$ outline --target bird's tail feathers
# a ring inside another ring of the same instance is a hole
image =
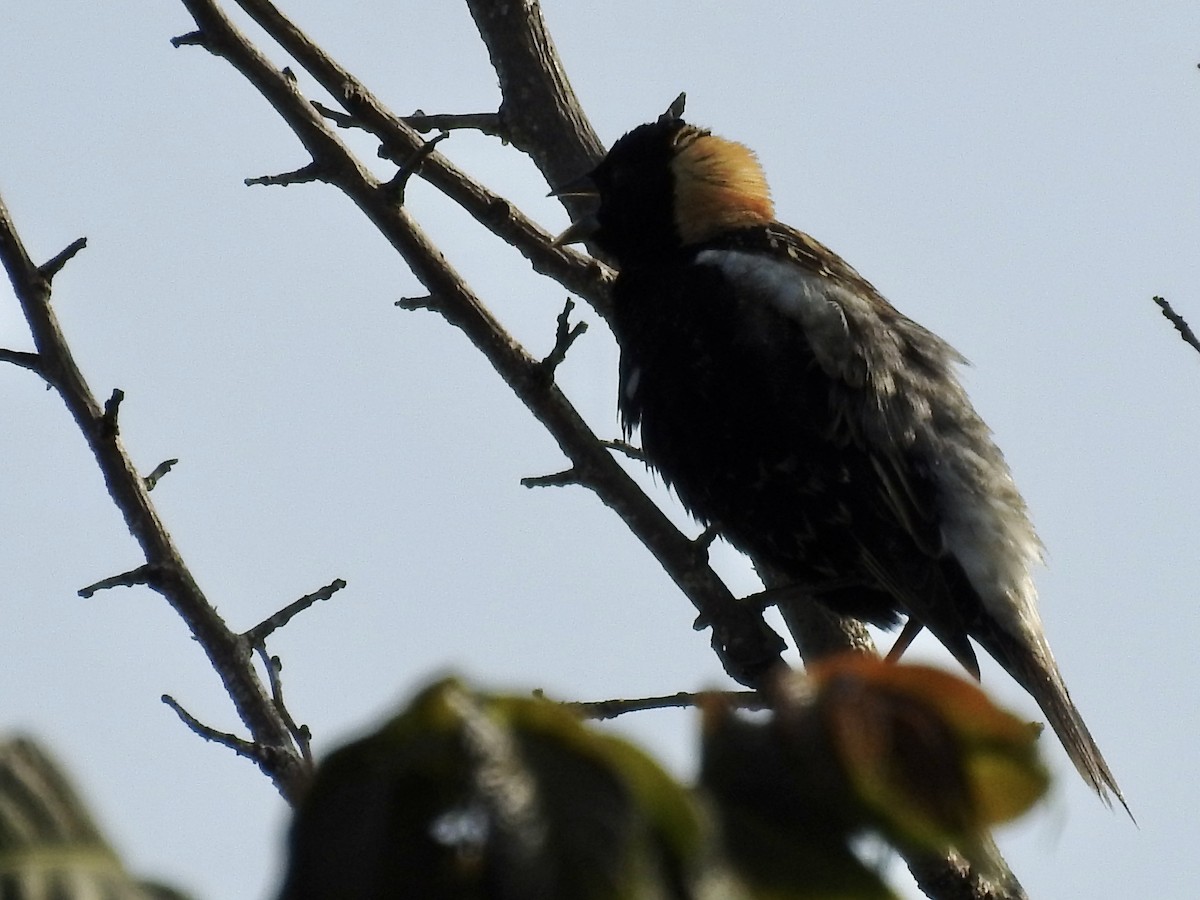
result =
[[[996,628],[986,635],[975,635],[985,648],[1036,701],[1079,773],[1105,803],[1111,806],[1114,797],[1133,819],[1132,814],[1110,769],[1078,710],[1072,701],[1047,642],[1040,634],[1032,641],[1011,635],[1000,628]]]

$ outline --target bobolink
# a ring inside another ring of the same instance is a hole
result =
[[[639,430],[643,452],[693,516],[836,612],[888,628],[908,616],[907,637],[925,626],[978,678],[972,637],[1036,699],[1084,779],[1106,800],[1123,795],[1067,691],[1042,630],[1032,572],[1043,551],[1005,460],[954,373],[963,358],[943,340],[897,311],[845,261],[809,236],[776,221],[765,177],[751,150],[686,123],[670,112],[622,137],[586,179],[599,197],[595,215],[574,225],[560,240],[590,239],[618,265],[612,322],[621,349],[619,406],[624,428]]]

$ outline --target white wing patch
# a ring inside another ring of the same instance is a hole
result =
[[[775,259],[760,253],[732,250],[704,250],[696,256],[696,263],[717,267],[728,277],[778,311],[800,323],[804,329],[818,363],[826,373],[856,387],[862,387],[869,374],[862,364],[860,349],[851,333],[847,319],[871,314],[869,300],[821,275],[808,272],[789,260]],[[896,390],[890,373],[885,367],[880,367],[873,387],[886,395]]]

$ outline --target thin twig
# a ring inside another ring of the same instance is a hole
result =
[[[609,719],[632,712],[660,709],[697,707],[707,698],[720,696],[730,707],[749,710],[767,709],[770,703],[757,691],[733,691],[729,692],[679,692],[669,695],[630,699],[614,699],[598,701],[577,701],[563,704],[585,718],[601,720]]]
[[[644,463],[649,463],[643,451],[638,447],[625,440],[615,439],[608,439],[600,441],[605,448],[616,451],[633,460]]]
[[[520,484],[526,488],[543,487],[557,487],[583,484],[579,470],[574,467],[555,473],[538,476],[528,476],[520,479]]]
[[[346,129],[364,129],[364,126],[354,117],[342,111],[333,109],[329,107],[317,100],[311,100],[312,105],[322,116],[331,121],[339,127]]]
[[[118,587],[130,587],[140,585],[149,585],[155,580],[156,574],[154,567],[148,563],[134,569],[117,575],[106,578],[78,590],[77,594],[82,598],[89,599],[101,590],[106,590]]]
[[[44,376],[41,358],[38,354],[28,352],[11,350],[4,348],[0,348],[0,362],[7,362],[29,370]]]
[[[297,184],[310,183],[323,180],[321,168],[317,163],[310,163],[295,170],[281,174],[253,177],[244,179],[244,185],[249,186],[286,186]]]
[[[444,132],[425,142],[407,158],[401,164],[393,177],[386,186],[398,204],[404,204],[407,185],[412,176],[421,170],[422,165],[432,154],[439,143],[450,136],[448,132]]]
[[[1176,312],[1165,298],[1156,295],[1153,300],[1160,308],[1164,317],[1170,321],[1184,342],[1200,353],[1200,341],[1184,318]]]
[[[172,696],[164,694],[161,698],[162,702],[171,708],[188,728],[205,740],[218,743],[231,749],[240,756],[259,762],[260,758],[259,748],[252,741],[247,741],[232,734],[220,731],[202,723],[188,712]]]
[[[121,389],[115,388],[104,405],[103,413],[98,423],[98,434],[102,437],[108,439],[114,438],[119,432],[118,418],[120,406],[124,399],[125,395]]]
[[[450,114],[429,115],[418,109],[408,116],[403,117],[403,121],[411,128],[423,134],[427,134],[432,131],[473,130],[492,136],[507,140],[507,135],[503,128],[501,117],[498,113]]]
[[[462,171],[436,151],[424,161],[419,174],[426,181],[529,260],[536,271],[551,278],[591,304],[603,318],[610,312],[607,291],[612,272],[599,261],[570,248],[553,246],[553,236],[498,195]],[[239,6],[333,97],[337,98],[355,124],[373,134],[381,143],[380,154],[402,166],[424,143],[423,137],[383,104],[365,85],[317,45],[268,0],[237,0]],[[550,184],[557,185],[591,168],[600,157],[600,145],[593,137],[552,156],[561,173],[551,169]],[[579,127],[590,133],[586,121]],[[237,59],[230,60],[244,72]],[[182,1],[192,10],[189,0]]]
[[[438,311],[439,307],[436,299],[432,294],[420,297],[406,297],[396,301],[394,305],[402,309],[413,311],[419,310]]]
[[[281,676],[282,662],[278,656],[269,655],[263,645],[257,645],[256,651],[267,673],[273,701],[276,709],[287,724],[290,731],[305,760],[311,764],[313,760],[311,748],[311,731],[307,725],[297,725],[284,700]]]
[[[567,352],[576,340],[587,331],[588,325],[585,321],[577,322],[573,327],[570,322],[570,315],[575,305],[573,299],[567,298],[563,309],[556,319],[556,330],[555,343],[549,354],[541,360],[539,364],[548,378],[552,378],[557,368],[565,359]]]
[[[87,237],[80,237],[71,242],[67,247],[39,267],[42,276],[48,281],[52,281],[54,277],[73,257],[87,246]]]
[[[312,606],[319,601],[330,599],[334,594],[347,586],[347,581],[338,578],[327,585],[290,603],[285,607],[245,632],[241,635],[248,645],[255,648],[261,648],[268,636],[285,625],[298,614]]]
[[[170,43],[174,48],[178,48],[186,46],[196,46],[209,49],[207,42],[203,33],[198,30],[171,38]]]
[[[172,458],[163,461],[154,468],[149,474],[144,477],[144,481],[147,491],[152,491],[160,480],[174,468],[179,462],[178,458]]]

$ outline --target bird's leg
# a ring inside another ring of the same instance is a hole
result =
[[[747,606],[760,613],[782,601],[794,598],[806,597],[804,589],[797,585],[790,585],[768,588],[758,592],[741,597],[738,602]],[[706,616],[700,615],[693,623],[693,629],[697,631],[703,630],[712,624]]]
[[[809,599],[809,591],[803,586],[796,584],[787,584],[785,585],[765,588],[761,591],[742,597],[739,602],[761,612],[772,606],[791,599]]]
[[[897,662],[923,628],[922,624],[910,615],[904,625],[895,643],[884,659],[888,662]]]

